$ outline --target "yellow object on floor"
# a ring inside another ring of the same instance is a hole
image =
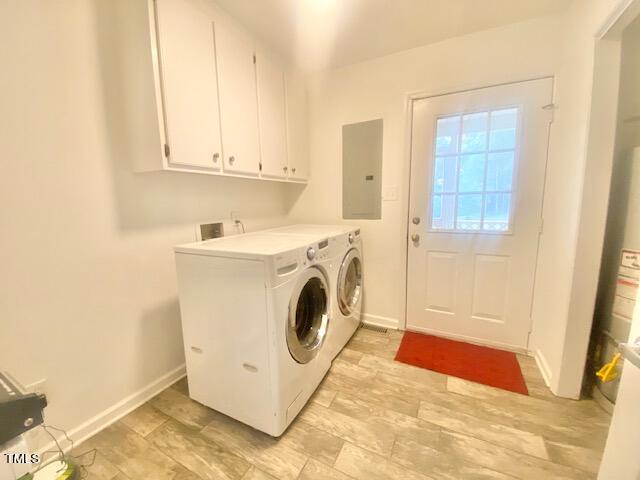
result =
[[[608,382],[613,380],[618,377],[618,373],[616,369],[616,366],[621,356],[620,352],[614,355],[611,361],[603,366],[596,374],[603,382]]]

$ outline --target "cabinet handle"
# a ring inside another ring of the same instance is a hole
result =
[[[235,158],[234,156],[230,156],[229,159],[229,164],[232,165],[233,165],[234,161],[235,163]]]
[[[295,175],[296,169],[294,166],[292,169],[292,173],[294,173]]]
[[[217,163],[218,160],[220,155],[218,154],[220,153],[214,153],[213,156],[213,162],[216,163]]]
[[[285,173],[288,171],[288,167],[286,166],[285,167],[284,165],[283,170]]]

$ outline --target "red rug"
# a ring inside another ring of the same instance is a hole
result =
[[[528,391],[517,359],[514,353],[443,338],[406,331],[394,360],[435,371],[448,375],[521,394],[528,395]]]

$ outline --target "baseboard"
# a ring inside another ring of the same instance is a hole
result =
[[[387,328],[398,329],[400,324],[399,320],[387,317],[364,313],[362,313],[361,317],[361,321],[366,324]]]
[[[540,350],[536,349],[533,356],[540,371],[542,375],[544,381],[547,387],[551,389],[551,385],[552,375],[551,370],[544,356]]]
[[[130,395],[76,427],[67,432],[70,439],[74,441],[74,446],[78,445],[120,419],[152,398],[186,375],[186,366],[183,364]],[[55,449],[55,444],[52,442],[41,449],[39,453]]]

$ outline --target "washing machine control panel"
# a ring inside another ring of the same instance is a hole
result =
[[[331,255],[330,240],[326,239],[314,244],[307,247],[305,253],[306,258],[310,263],[314,263],[318,261],[323,261],[329,259]]]

